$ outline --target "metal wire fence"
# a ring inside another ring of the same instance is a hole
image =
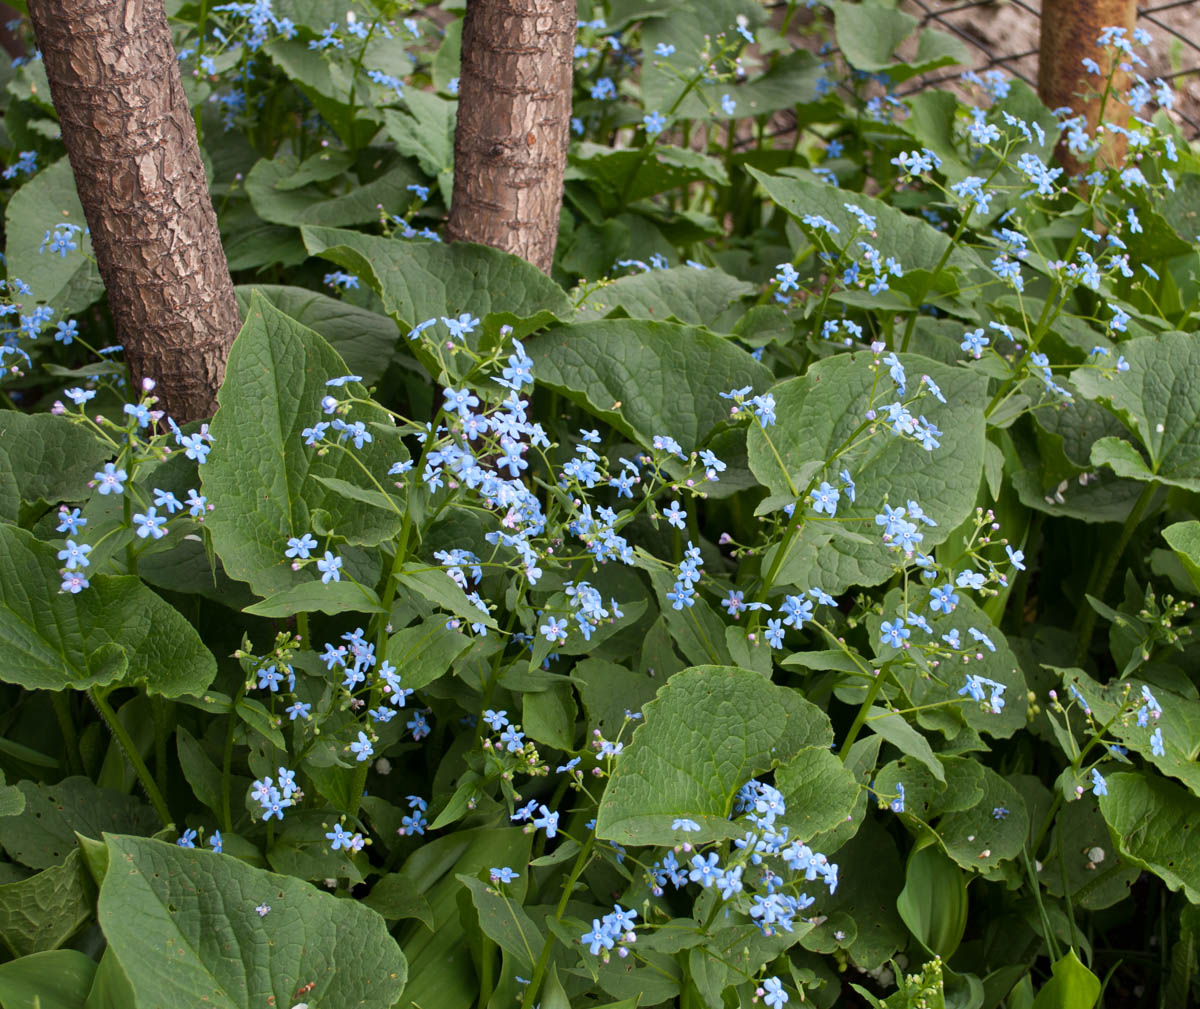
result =
[[[921,27],[933,24],[964,42],[971,55],[970,68],[978,72],[999,67],[1036,88],[1040,10],[1036,2],[1028,0],[947,0],[905,0],[904,7],[921,19]],[[1160,78],[1177,86],[1178,98],[1173,113],[1186,133],[1193,138],[1200,137],[1200,0],[1167,0],[1138,7],[1138,24],[1156,39],[1150,54],[1150,73],[1143,71],[1146,77]],[[942,75],[926,75],[910,83],[901,94],[958,81],[964,67]]]

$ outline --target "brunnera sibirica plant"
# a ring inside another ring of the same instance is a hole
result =
[[[922,28],[907,60],[894,55],[918,22],[887,3],[581,3],[565,212],[552,276],[494,249],[439,240],[450,194],[462,4],[168,3],[244,320],[212,420],[180,426],[127,378],[37,57],[5,67],[6,258],[0,463],[0,669],[6,706],[0,753],[0,1004],[341,1007],[842,1006],[1087,1009],[1145,999],[1181,1006],[1200,993],[1200,694],[1192,608],[1200,587],[1199,157],[1170,117],[1172,89],[1142,75],[1144,34],[1108,28],[1080,74],[1111,111],[1096,130],[999,73],[965,74],[960,90],[895,93],[903,83],[961,58],[954,38]],[[1058,165],[1056,144],[1086,168],[1075,178]]]

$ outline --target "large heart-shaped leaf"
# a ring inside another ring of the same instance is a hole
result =
[[[732,388],[748,385],[761,392],[771,383],[771,372],[735,344],[702,328],[659,322],[623,319],[598,321],[561,327],[526,341],[526,349],[535,362],[533,372],[539,383],[554,388],[648,447],[656,434],[671,435],[689,452],[698,446],[717,423],[728,417],[729,403],[718,395]]]
[[[360,902],[338,899],[298,879],[258,870],[232,857],[141,838],[106,835],[109,867],[101,886],[98,907],[99,922],[132,987],[137,1007],[202,1004],[219,1009],[249,1009],[267,1005],[290,1006],[296,1002],[298,989],[313,984],[306,997],[310,1004],[376,1009],[391,1009],[403,991],[407,970],[405,957],[388,932],[383,918]]]
[[[729,820],[736,792],[754,775],[789,760],[803,748],[828,746],[834,736],[828,718],[796,691],[773,684],[757,672],[730,666],[699,666],[676,673],[644,709],[645,718],[622,755],[602,799],[597,820],[597,836],[625,844],[674,844],[687,839],[694,843],[741,835],[740,829]],[[700,832],[686,832],[671,826],[676,819],[689,819],[701,826]]]
[[[0,679],[32,689],[84,689],[116,683],[144,685],[149,692],[171,697],[202,692],[216,675],[216,662],[193,627],[181,614],[134,576],[93,575],[90,587],[76,594],[60,591],[59,563],[55,546],[36,540],[28,531],[0,523]]]

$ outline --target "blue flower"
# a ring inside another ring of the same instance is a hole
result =
[[[311,534],[306,532],[303,536],[299,538],[293,537],[288,540],[288,548],[285,552],[285,556],[291,558],[297,557],[301,559],[308,559],[310,556],[310,551],[317,547],[317,541],[313,538]]]
[[[676,818],[671,825],[671,830],[681,830],[685,832],[697,832],[701,830],[700,825],[691,819],[685,818]]]
[[[489,877],[493,883],[509,883],[520,876],[511,868],[506,866],[498,868],[494,867],[489,869]]]
[[[1022,551],[1018,550],[1014,551],[1010,545],[1006,545],[1005,549],[1008,557],[1016,570],[1021,571],[1025,571],[1026,567],[1024,563],[1024,555]]]
[[[1150,739],[1152,755],[1161,756],[1165,756],[1165,749],[1161,727],[1157,727],[1151,735]]]
[[[809,493],[814,502],[813,508],[816,513],[826,512],[831,518],[835,515],[840,497],[840,491],[823,480],[819,486]]]
[[[327,585],[330,581],[339,582],[341,577],[340,570],[343,564],[342,559],[327,549],[323,559],[317,559],[317,567],[322,573],[322,582]]]
[[[667,119],[657,111],[646,114],[643,118],[643,125],[648,136],[653,136],[657,135],[663,131],[667,124]]]
[[[901,813],[905,811],[905,786],[901,783],[897,783],[897,787],[898,797],[890,802],[890,808],[893,813]]]
[[[219,830],[214,830],[207,843],[211,846],[214,852],[220,854],[223,850],[223,842],[221,834]]]
[[[356,754],[356,761],[363,762],[369,759],[373,753],[373,747],[369,739],[364,732],[360,730],[356,741],[352,741],[349,746],[350,750]]]
[[[905,640],[911,636],[911,631],[905,626],[902,618],[898,618],[895,622],[884,621],[881,626],[881,643],[896,648],[903,648]]]
[[[781,1009],[789,1000],[788,994],[783,990],[782,983],[777,976],[764,979],[761,990],[764,1004],[771,1009]]]
[[[681,510],[679,501],[673,501],[668,509],[664,514],[671,526],[681,530],[685,529],[685,520],[688,512]]]
[[[782,649],[784,636],[784,632],[782,626],[782,620],[777,618],[767,620],[764,634],[769,645],[774,649]]]
[[[158,516],[156,507],[150,506],[145,513],[135,513],[132,518],[138,538],[148,538],[159,539],[166,535],[166,531],[162,527],[167,523],[167,516]]]
[[[195,840],[197,836],[197,830],[193,829],[186,829],[180,838],[176,842],[178,846],[186,848],[195,848]]]
[[[547,618],[547,623],[541,625],[539,630],[548,641],[552,643],[564,643],[567,639],[568,629],[568,621],[565,617],[558,621],[552,616]]]
[[[934,587],[930,589],[930,609],[947,615],[953,611],[959,600],[958,594],[953,591],[953,586],[948,583],[943,586]]]
[[[698,853],[693,856],[691,860],[692,869],[688,873],[689,879],[694,882],[700,882],[704,888],[711,887],[720,874],[718,863],[720,858],[716,852],[712,852],[706,857]]]
[[[105,464],[103,470],[94,473],[94,478],[98,483],[98,490],[101,495],[106,495],[110,493],[123,494],[124,490],[124,483],[127,479],[127,472],[123,469],[117,469],[112,462]]]
[[[1094,793],[1099,796],[1107,795],[1108,793],[1106,782],[1104,778],[1096,768],[1092,768],[1091,773],[1091,777],[1093,784]]]

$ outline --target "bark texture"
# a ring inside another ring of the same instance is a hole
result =
[[[1083,97],[1101,90],[1113,61],[1104,55],[1096,44],[1104,28],[1111,26],[1124,26],[1128,37],[1134,28],[1137,14],[1136,0],[1042,0],[1038,81],[1038,94],[1044,104],[1051,109],[1067,106],[1086,117],[1090,133],[1094,134],[1103,107],[1105,120],[1124,126],[1129,114],[1128,106],[1109,97],[1106,103],[1099,97]],[[1101,138],[1100,162],[1115,166],[1124,159],[1125,141],[1120,135],[1108,134]],[[1085,168],[1066,148],[1061,139],[1055,152],[1060,164],[1072,175]],[[1118,92],[1126,92],[1130,82],[1129,74],[1118,68],[1111,83]],[[1081,62],[1086,56],[1101,65],[1102,78],[1084,70]]]
[[[158,382],[159,405],[180,422],[212,415],[228,352],[239,327],[239,315],[190,112],[183,88],[162,0],[29,0],[28,5],[97,260],[119,336],[135,380],[150,376]]]
[[[464,21],[455,150],[455,167],[452,205],[447,232],[449,239],[482,243],[516,254],[549,274],[556,246],[570,124],[574,41],[577,16],[575,0],[469,0]]]

